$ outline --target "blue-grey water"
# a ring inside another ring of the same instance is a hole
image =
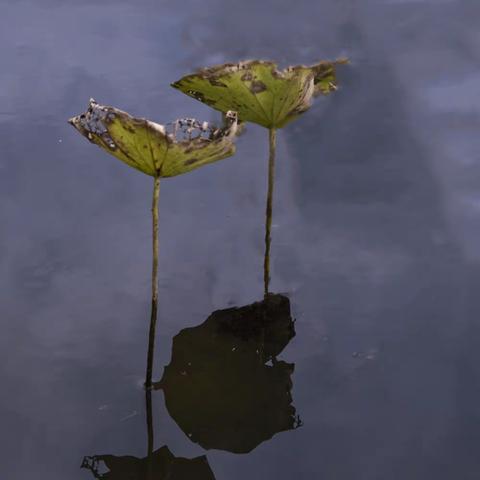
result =
[[[155,449],[167,446],[172,455],[189,459],[205,455],[215,480],[476,480],[480,474],[480,152],[480,3],[476,0],[361,0],[121,1],[0,0],[0,479],[89,480],[93,473],[80,467],[84,456],[102,455],[146,457],[147,442],[143,382],[147,345],[151,256],[150,208],[152,181],[86,142],[65,120],[85,109],[89,98],[162,123],[188,115],[212,121],[217,115],[168,85],[199,66],[252,58],[273,59],[283,66],[348,56],[352,64],[339,70],[340,91],[316,101],[311,110],[279,133],[272,252],[272,291],[288,296],[296,332],[270,368],[294,364],[286,390],[303,425],[284,429],[246,453],[204,447],[184,432],[166,407],[162,390],[152,391]],[[159,379],[171,358],[173,338],[183,329],[200,326],[216,310],[248,305],[262,298],[263,223],[266,184],[267,130],[250,124],[234,158],[162,182],[160,200],[160,306],[154,378]],[[204,395],[224,381],[219,373],[215,386],[201,384],[187,411],[205,434],[217,435],[222,423],[197,413],[195,405],[204,406]],[[225,399],[239,388],[254,404],[256,388],[248,390],[249,373],[232,368]],[[266,420],[260,414],[253,418],[234,411],[239,436],[248,422],[256,435]],[[121,463],[117,476],[110,472],[108,480],[141,478]],[[200,341],[207,363],[217,358]],[[193,473],[179,478],[210,478]]]

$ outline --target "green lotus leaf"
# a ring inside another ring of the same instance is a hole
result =
[[[348,62],[344,58],[333,62],[324,61],[311,66],[295,66],[280,70],[274,62],[253,60],[234,64],[230,63],[201,69],[196,73],[187,75],[171,85],[192,97],[222,112],[233,110],[237,112],[240,120],[253,122],[268,128],[281,128],[310,108],[314,96],[327,94],[337,89],[336,66]]]
[[[136,118],[114,107],[100,105],[91,98],[88,110],[84,113],[68,120],[78,131],[90,141],[133,168],[153,177],[170,177],[186,173],[204,165],[218,161],[231,156],[235,153],[234,139],[237,133],[237,112],[227,112],[225,125],[220,128],[211,127],[207,122],[199,122],[193,119],[181,119],[167,125],[161,125],[143,118]],[[173,134],[168,131],[168,125],[172,126]],[[180,130],[181,137],[177,138]]]

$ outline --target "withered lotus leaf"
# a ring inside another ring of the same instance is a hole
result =
[[[133,168],[153,177],[171,177],[185,173],[207,164],[215,162],[231,156],[235,153],[234,139],[237,133],[237,119],[236,112],[228,112],[225,125],[220,128],[211,127],[207,122],[199,122],[193,119],[181,119],[166,125],[162,125],[143,118],[136,118],[121,110],[110,106],[103,106],[91,99],[87,111],[70,119],[69,122],[84,136],[90,141]],[[184,135],[179,139],[176,130],[183,128]],[[173,133],[169,133],[168,125],[173,125]]]

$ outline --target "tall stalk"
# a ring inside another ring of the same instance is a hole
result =
[[[160,177],[156,176],[154,179],[154,184],[152,206],[152,277],[152,289],[151,312],[147,361],[146,376],[145,385],[148,390],[152,385],[153,358],[154,354],[156,325],[157,320],[158,302],[158,263],[159,241],[158,231],[159,219],[158,207],[160,188]]]
[[[270,258],[271,236],[272,215],[273,195],[274,184],[275,164],[276,140],[276,128],[269,128],[269,151],[268,174],[268,189],[266,207],[265,245],[264,268],[264,297],[266,298],[269,293],[270,271]]]

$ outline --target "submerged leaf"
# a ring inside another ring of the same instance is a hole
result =
[[[211,127],[207,122],[199,122],[193,119],[180,119],[166,126],[141,118],[132,117],[127,113],[113,107],[100,105],[91,99],[87,112],[70,119],[69,122],[86,138],[130,166],[150,176],[169,177],[186,173],[201,166],[232,156],[235,152],[234,139],[237,133],[237,112],[227,112],[225,124],[222,128]],[[169,125],[174,130],[169,133]],[[183,135],[178,138],[178,131]]]
[[[196,74],[187,75],[171,85],[192,97],[220,111],[236,110],[240,120],[253,122],[268,128],[281,128],[309,108],[313,97],[321,94],[325,95],[337,89],[335,69],[337,64],[347,63],[342,59],[334,62],[325,61],[311,66],[295,66],[280,70],[274,62],[253,60],[235,64],[229,63],[199,70]]]

